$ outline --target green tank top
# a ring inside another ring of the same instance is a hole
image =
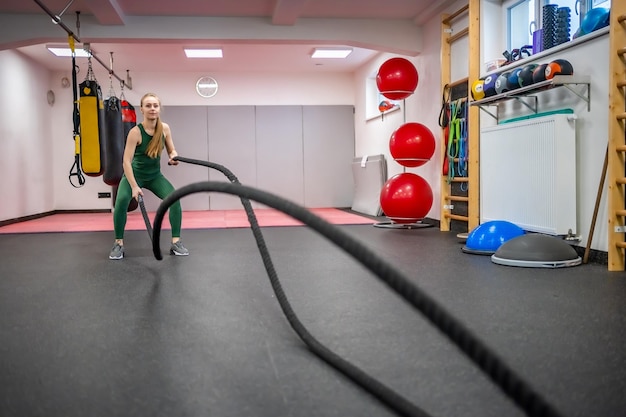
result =
[[[141,144],[136,147],[132,163],[133,173],[137,181],[149,181],[160,175],[160,154],[155,158],[150,158],[146,153],[147,148],[152,136],[147,134],[142,124],[138,124],[142,137]]]

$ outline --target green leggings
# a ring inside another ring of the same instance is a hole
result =
[[[123,239],[127,216],[128,207],[132,198],[132,191],[127,179],[124,175],[119,183],[113,216],[115,236],[115,239]],[[137,180],[139,187],[148,189],[162,200],[174,190],[173,186],[162,174],[153,179],[148,181],[141,181]],[[172,237],[180,238],[182,218],[182,208],[179,200],[169,208],[169,219],[171,227]]]

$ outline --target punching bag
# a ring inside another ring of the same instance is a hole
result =
[[[86,79],[79,85],[80,93],[79,107],[80,109],[80,130],[81,134],[80,149],[81,163],[84,174],[91,176],[98,176],[102,175],[104,171],[105,151],[104,137],[103,133],[104,127],[104,105],[102,99],[102,93],[100,87],[95,80],[90,79]]]
[[[122,117],[124,136],[125,141],[130,131],[136,124],[136,113],[134,108],[126,99],[121,99],[121,107]]]
[[[124,127],[123,129],[121,102],[117,97],[111,95],[104,103],[105,135],[106,133],[105,168],[103,178],[104,182],[108,185],[118,185],[123,175],[123,156],[125,144]]]
[[[126,140],[130,131],[136,124],[136,113],[134,107],[126,100],[122,98],[121,102],[122,122],[123,126],[124,144]],[[138,209],[138,201],[135,199],[131,199],[128,209],[129,212]]]

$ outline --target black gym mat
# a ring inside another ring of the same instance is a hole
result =
[[[0,416],[343,416],[390,416],[396,414],[310,352],[288,325],[270,286],[251,232],[247,229],[184,230],[183,238],[192,255],[155,261],[146,231],[127,232],[125,260],[108,260],[113,235],[101,231],[95,233],[0,235]],[[455,234],[439,232],[436,228],[413,230],[382,229],[369,226],[339,226],[386,258],[467,325],[565,416],[618,416],[626,409],[626,332],[626,281],[623,273],[609,273],[605,265],[593,264],[555,270],[506,267],[492,264],[489,257],[465,254]],[[481,372],[421,316],[343,252],[306,227],[275,227],[262,230],[286,294],[300,319],[321,342],[434,416],[494,417],[523,415]],[[162,248],[167,249],[168,231],[163,231]]]

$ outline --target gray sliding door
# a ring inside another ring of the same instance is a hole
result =
[[[257,187],[302,205],[304,204],[303,174],[302,107],[298,106],[257,106],[256,111],[257,170]]]
[[[354,125],[354,106],[303,106],[304,172],[304,184],[305,206],[309,208],[324,207],[351,207],[353,198],[354,186],[352,176],[351,164],[354,157],[354,144],[355,140]]]
[[[208,110],[208,156],[211,161],[224,166],[230,170],[239,180],[244,185],[256,187],[256,157],[255,128],[255,106],[210,106]],[[220,193],[210,193],[210,209],[217,210],[242,209],[242,205],[239,197]],[[212,169],[209,175],[211,181],[229,181],[223,174]]]

